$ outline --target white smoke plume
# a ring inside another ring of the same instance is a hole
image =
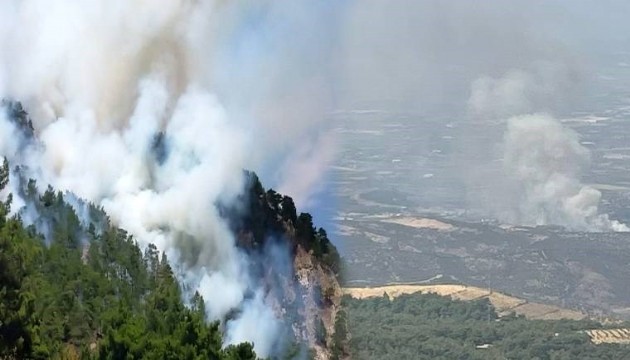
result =
[[[249,1],[167,0],[156,2],[137,0],[6,0],[0,3],[0,97],[22,101],[33,119],[36,140],[23,147],[17,128],[4,117],[0,117],[0,152],[41,185],[50,184],[57,189],[68,191],[103,207],[117,225],[129,231],[142,244],[155,243],[159,249],[167,252],[186,288],[199,291],[205,297],[209,319],[219,319],[235,307],[242,307],[245,319],[227,326],[229,341],[251,340],[261,356],[269,355],[277,328],[273,321],[257,321],[256,338],[251,338],[250,318],[269,319],[275,316],[260,296],[246,300],[247,291],[257,291],[247,272],[247,260],[236,248],[231,233],[213,205],[218,201],[229,202],[243,189],[242,169],[251,169],[263,174],[263,178],[282,178],[280,183],[291,183],[296,164],[310,161],[314,170],[298,174],[305,186],[291,188],[292,194],[306,203],[330,156],[313,156],[318,150],[309,147],[291,155],[294,146],[325,146],[328,154],[334,144],[311,137],[326,130],[324,118],[330,106],[328,70],[324,64],[332,42],[335,20],[333,5],[301,1],[253,2]]]
[[[441,162],[448,165],[431,170],[435,177],[467,186],[466,199],[455,199],[461,191],[458,185],[453,185],[453,191],[440,194],[419,195],[436,204],[445,198],[459,210],[465,206],[476,217],[479,206],[482,213],[499,219],[536,224],[536,216],[521,213],[536,206],[520,206],[530,200],[515,195],[515,189],[523,189],[530,180],[511,176],[513,166],[502,161],[510,144],[503,146],[506,120],[514,116],[548,113],[559,117],[573,111],[593,110],[592,99],[603,91],[594,85],[601,70],[610,65],[611,57],[628,44],[622,35],[628,33],[628,22],[622,20],[630,5],[619,1],[588,1],[572,2],[563,0],[463,1],[366,0],[352,3],[341,39],[339,67],[341,105],[346,109],[372,109],[409,117],[409,121],[426,122],[417,127],[426,133],[413,134],[419,139],[415,154],[432,151],[439,145]],[[611,228],[579,210],[573,216],[541,216],[545,223],[556,223],[575,229],[603,230]],[[439,119],[446,119],[453,127],[448,130],[449,142],[445,143],[426,135],[434,132]],[[581,176],[587,165],[570,174],[581,189]],[[428,172],[419,166],[414,178],[420,178]]]
[[[609,219],[609,215],[600,213],[599,208],[601,197],[600,191],[581,182],[581,177],[590,165],[590,151],[580,143],[579,134],[565,126],[551,115],[544,113],[531,113],[538,109],[550,109],[557,93],[570,83],[560,65],[553,71],[540,71],[535,73],[513,69],[500,78],[482,77],[472,83],[471,94],[468,104],[471,113],[475,119],[482,120],[498,119],[507,122],[501,147],[502,170],[483,175],[484,180],[494,183],[487,208],[499,220],[514,224],[527,225],[560,225],[572,230],[587,231],[630,231],[629,227],[618,221]]]
[[[419,139],[417,154],[441,148],[440,162],[448,165],[435,169],[436,178],[466,184],[465,199],[455,199],[461,188],[453,184],[453,195],[421,194],[432,202],[447,200],[467,209],[477,219],[479,214],[515,223],[563,225],[576,230],[603,230],[622,229],[597,216],[600,192],[581,183],[581,177],[589,166],[583,152],[553,155],[537,142],[529,143],[530,151],[541,153],[541,159],[527,164],[533,167],[540,166],[540,178],[512,174],[525,160],[524,156],[504,160],[510,152],[521,147],[517,142],[521,127],[506,129],[506,122],[517,124],[530,119],[508,121],[511,117],[537,113],[563,114],[590,106],[582,97],[596,90],[586,86],[599,70],[592,62],[606,60],[601,49],[619,49],[622,45],[616,38],[627,30],[627,22],[620,21],[618,14],[629,7],[616,2],[597,5],[589,0],[578,4],[561,0],[539,1],[424,1],[402,0],[394,3],[375,0],[356,2],[345,25],[340,76],[345,79],[341,90],[345,106],[352,108],[386,110],[426,124],[417,127],[431,134],[438,127],[436,119],[448,119],[454,128],[448,130],[449,142],[445,143],[421,133],[415,134]],[[553,187],[556,172],[570,178],[573,189],[540,198],[539,188]],[[566,161],[576,161],[572,157],[582,159],[581,166],[570,171],[550,169],[545,156],[567,156]],[[427,173],[426,169],[418,169],[415,179]],[[566,130],[560,125],[552,130],[562,133]],[[542,125],[530,131],[548,131]],[[557,122],[549,119],[548,125]]]
[[[520,198],[511,219],[505,219],[513,223],[532,225],[559,224],[575,230],[596,231],[630,231],[626,225],[614,220],[610,220],[608,215],[600,213],[598,209],[601,197],[600,191],[579,181],[582,173],[588,167],[590,159],[589,150],[580,144],[578,134],[573,130],[563,127],[559,121],[548,115],[539,114],[513,117],[508,120],[504,141],[504,156],[503,160],[506,173],[514,183],[516,192]]]

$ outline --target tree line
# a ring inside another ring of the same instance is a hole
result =
[[[528,320],[521,316],[512,315],[500,317],[488,299],[472,301],[461,301],[433,294],[405,294],[390,300],[388,296],[358,300],[345,295],[342,300],[349,337],[349,345],[352,358],[361,359],[442,359],[446,360],[527,359],[550,360],[589,359],[597,360],[608,359],[613,360],[630,359],[630,345],[614,344],[593,345],[584,330],[604,327],[601,323],[591,320]],[[615,327],[624,326],[616,323]]]

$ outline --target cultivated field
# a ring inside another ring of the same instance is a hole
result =
[[[585,331],[590,337],[592,342],[596,344],[611,343],[630,344],[630,329],[626,328],[622,328],[618,329],[605,329],[591,330]]]
[[[394,217],[381,220],[382,222],[391,223],[397,224],[414,228],[419,229],[429,229],[445,231],[450,231],[456,229],[453,225],[433,219],[428,218],[408,217]]]
[[[543,304],[531,302],[488,289],[462,285],[388,285],[388,286],[356,288],[344,288],[343,293],[359,299],[382,296],[385,292],[389,297],[394,298],[403,294],[422,293],[434,293],[443,296],[449,296],[454,299],[467,301],[488,298],[500,316],[503,316],[513,312],[519,315],[523,315],[529,319],[553,320],[560,319],[573,319],[577,320],[586,318],[588,316],[581,312]]]

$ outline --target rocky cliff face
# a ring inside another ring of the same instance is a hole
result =
[[[267,300],[290,328],[295,341],[307,345],[313,357],[321,360],[331,358],[331,350],[335,325],[335,318],[338,311],[342,293],[339,283],[339,268],[340,258],[334,246],[329,240],[325,230],[321,228],[317,229],[313,226],[312,217],[305,212],[298,215],[291,198],[263,188],[255,174],[246,172],[249,179],[248,186],[238,206],[223,209],[224,216],[230,219],[233,229],[237,234],[238,246],[258,260],[252,266],[267,290]]]
[[[298,327],[303,339],[307,341],[310,348],[315,350],[315,359],[329,359],[336,315],[338,310],[341,296],[341,290],[336,275],[332,271],[299,246],[294,259],[294,265],[297,282],[303,290],[303,302],[304,306],[301,314],[304,320],[302,327]]]

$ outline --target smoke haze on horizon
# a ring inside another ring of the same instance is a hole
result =
[[[626,231],[626,226],[600,213],[600,191],[582,183],[584,175],[589,172],[590,151],[581,145],[578,134],[560,123],[574,111],[584,111],[586,101],[600,90],[590,88],[608,55],[627,48],[628,42],[623,33],[630,29],[619,14],[629,10],[628,4],[620,1],[585,1],[577,3],[563,0],[543,1],[490,1],[481,2],[433,1],[402,1],[391,3],[368,1],[352,8],[344,25],[340,58],[341,102],[346,109],[364,109],[384,111],[390,118],[415,116],[418,122],[436,123],[432,118],[445,119],[454,129],[450,143],[455,150],[441,157],[449,165],[440,167],[447,182],[453,179],[465,187],[461,201],[473,217],[491,218],[517,225],[561,225],[571,230],[590,231]],[[552,191],[560,178],[572,185],[562,191]],[[418,143],[418,151],[432,152],[437,145]],[[424,171],[419,168],[415,182],[421,187]],[[537,175],[525,174],[518,170],[524,165]],[[564,162],[577,165],[570,170],[557,165]],[[528,157],[528,152],[537,153],[538,157]]]

